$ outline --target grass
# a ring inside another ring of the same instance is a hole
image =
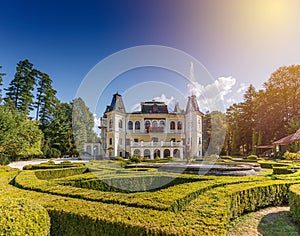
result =
[[[293,236],[300,235],[300,227],[292,219],[289,213],[289,207],[270,207],[259,211],[250,213],[242,216],[236,219],[230,223],[228,227],[227,236],[241,236],[245,235],[250,236],[262,235],[267,236]]]

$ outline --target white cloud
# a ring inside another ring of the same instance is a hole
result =
[[[197,95],[198,100],[201,111],[225,110],[224,103],[224,97],[229,94],[232,93],[232,89],[233,87],[236,83],[236,79],[230,76],[228,77],[221,77],[216,80],[211,84],[204,86],[199,83],[194,81],[189,84],[188,83],[188,88],[189,94]]]
[[[247,90],[248,86],[243,83],[241,83],[237,91],[237,93],[242,93]]]

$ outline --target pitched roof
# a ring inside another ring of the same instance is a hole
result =
[[[278,140],[272,143],[275,144],[286,144],[291,143],[297,141],[299,141],[300,139],[300,129],[299,129],[295,132],[297,133],[292,134],[282,138],[283,139]]]
[[[292,138],[294,135],[295,134],[290,134],[292,135],[289,135],[281,139],[274,142],[272,143],[275,144],[285,144],[293,142]]]
[[[292,139],[293,141],[297,141],[300,140],[300,130],[299,128],[293,136]]]
[[[200,112],[196,96],[194,95],[191,96],[190,97],[189,95],[186,109],[186,113],[197,111]]]

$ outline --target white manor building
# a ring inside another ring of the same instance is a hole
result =
[[[101,140],[103,148],[103,155],[107,157],[128,157],[128,154],[133,155],[138,155],[152,159],[156,157],[164,158],[168,156],[176,157],[182,159],[187,156],[192,157],[202,157],[202,119],[203,113],[200,112],[197,101],[196,96],[193,95],[188,98],[186,110],[181,110],[178,104],[176,104],[173,112],[169,112],[166,103],[154,101],[148,102],[141,102],[141,111],[130,113],[126,112],[122,97],[119,93],[113,95],[111,104],[106,109],[102,118],[100,127],[101,131]]]

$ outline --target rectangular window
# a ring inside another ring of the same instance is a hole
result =
[[[109,141],[109,145],[112,145],[112,138],[110,138]]]
[[[130,145],[130,139],[126,139],[126,145]]]
[[[139,140],[140,139],[136,138],[135,137],[134,142],[139,142]]]

